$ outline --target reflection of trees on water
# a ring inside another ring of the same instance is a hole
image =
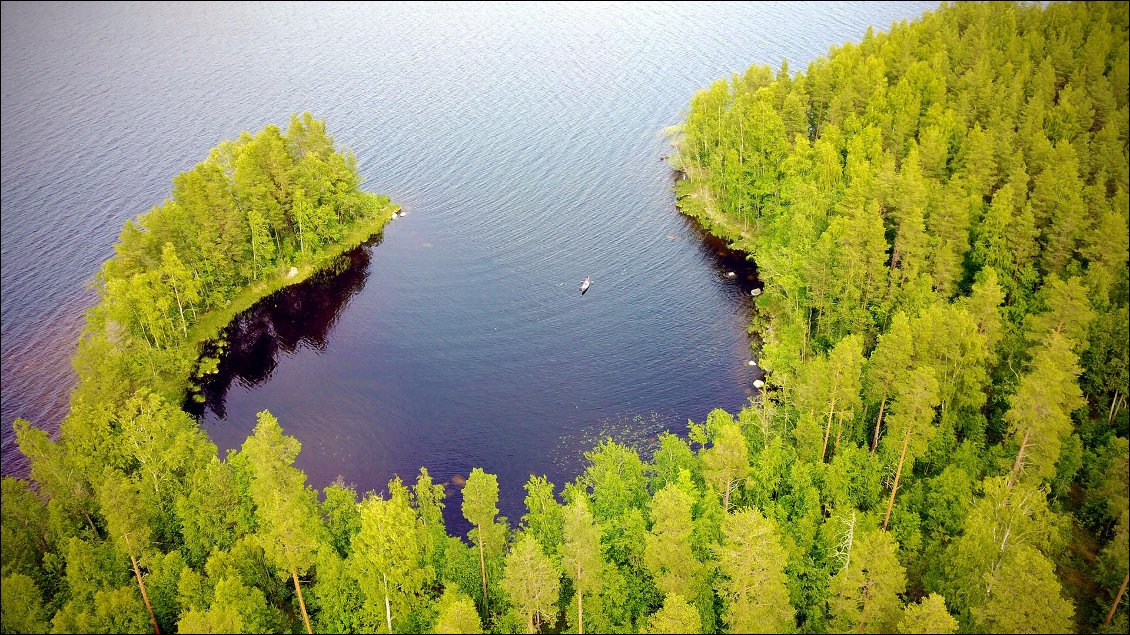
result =
[[[315,275],[303,282],[283,289],[263,299],[236,317],[222,334],[227,346],[221,356],[217,372],[209,376],[201,386],[204,404],[188,403],[189,410],[200,417],[209,409],[221,419],[226,418],[226,396],[234,381],[247,388],[269,380],[277,366],[279,352],[291,353],[304,346],[324,351],[330,332],[352,297],[363,288],[368,276],[372,248],[381,241],[379,237],[337,258],[333,267]]]
[[[732,281],[735,286],[748,296],[750,291],[763,286],[758,274],[756,264],[742,252],[729,248],[726,241],[716,237],[709,233],[694,219],[684,214],[678,214],[684,223],[686,230],[695,236],[695,242],[703,252],[709,254],[709,260],[718,276]]]

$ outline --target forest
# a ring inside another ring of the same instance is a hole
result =
[[[309,115],[217,147],[205,162],[175,179],[171,198],[127,227],[94,284],[100,294],[74,359],[79,381],[58,438],[17,420],[18,445],[31,462],[30,481],[4,477],[0,521],[0,629],[4,632],[423,632],[454,633],[1127,632],[1130,528],[1130,415],[1126,406],[1130,350],[1129,5],[962,3],[835,48],[801,72],[757,66],[697,93],[673,136],[679,208],[756,261],[764,286],[750,327],[767,385],[747,406],[662,434],[647,455],[607,438],[585,455],[584,471],[566,485],[531,476],[520,520],[499,516],[497,477],[475,468],[458,503],[472,530],[465,536],[448,536],[441,512],[451,501],[426,471],[363,495],[341,481],[317,491],[294,464],[302,445],[266,410],[242,448],[223,457],[183,407],[193,378],[215,365],[199,351],[239,307],[300,271],[328,265],[339,248],[375,232],[395,208],[387,199],[361,192],[356,165]]]

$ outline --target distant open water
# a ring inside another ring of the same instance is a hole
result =
[[[108,257],[123,222],[163,201],[175,175],[195,165],[218,142],[307,110],[324,119],[339,145],[356,152],[367,190],[390,194],[410,215],[389,225],[380,244],[357,253],[343,276],[289,292],[289,307],[261,307],[241,320],[237,352],[225,361],[226,375],[212,385],[203,425],[222,450],[240,446],[260,409],[269,408],[304,446],[298,462],[318,488],[340,475],[360,488],[381,490],[394,473],[410,481],[421,464],[441,483],[478,465],[500,475],[503,513],[518,519],[527,476],[545,473],[559,486],[577,475],[582,453],[607,434],[646,450],[658,430],[685,432],[686,419],[702,420],[713,406],[735,411],[747,400],[756,369],[748,366],[749,280],[723,275],[737,267],[675,210],[663,128],[678,123],[694,91],[756,62],[800,70],[830,47],[931,9],[936,3],[788,3],[412,5],[258,4],[3,4],[0,136],[2,471],[6,476],[27,474],[10,426],[17,416],[56,430],[75,380],[69,361],[93,294],[85,284]],[[462,528],[456,498],[447,507],[449,527]],[[583,298],[576,287],[587,274],[594,284]]]

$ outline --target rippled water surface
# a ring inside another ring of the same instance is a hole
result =
[[[440,482],[479,466],[500,474],[504,513],[517,518],[528,473],[547,473],[558,485],[576,475],[583,451],[605,434],[640,445],[661,429],[684,431],[687,418],[701,420],[713,406],[736,410],[751,395],[748,336],[749,280],[724,275],[737,267],[674,210],[662,128],[676,123],[694,91],[755,62],[801,68],[833,44],[859,39],[868,27],[916,17],[935,3],[827,3],[413,5],[255,4],[3,4],[2,47],[2,380],[3,473],[24,474],[27,465],[12,443],[11,422],[20,415],[52,430],[62,417],[74,379],[68,363],[91,293],[84,284],[110,254],[121,224],[166,197],[173,176],[197,163],[216,142],[308,110],[324,118],[339,144],[356,152],[367,189],[390,194],[409,214],[388,226],[380,242],[352,253],[339,272],[269,299],[233,325],[234,350],[211,386],[202,424],[222,450],[240,446],[258,410],[269,408],[304,445],[298,462],[317,487],[340,475],[362,489],[381,489],[394,473],[410,478],[424,464]],[[594,285],[582,298],[576,286],[587,275]]]

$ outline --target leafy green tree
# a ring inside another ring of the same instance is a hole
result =
[[[439,610],[433,632],[439,634],[455,634],[478,635],[483,632],[476,608],[472,599],[449,588],[445,590],[438,603]]]
[[[944,593],[947,602],[961,622],[971,621],[971,610],[986,604],[991,586],[986,581],[998,577],[1006,559],[1016,564],[1020,559],[1011,553],[1023,546],[1053,552],[1062,544],[1062,520],[1049,509],[1046,493],[1027,482],[1018,482],[1010,486],[1006,477],[990,477],[983,481],[980,488],[982,495],[973,505],[965,519],[961,535],[947,549],[938,577],[937,590]],[[1031,559],[1030,553],[1024,557]]]
[[[253,265],[256,279],[276,261],[276,244],[272,239],[271,232],[265,216],[256,208],[253,207],[247,211],[253,258]]]
[[[257,528],[257,541],[264,551],[269,562],[284,575],[290,574],[307,632],[312,633],[299,578],[312,565],[324,531],[318,512],[316,493],[305,485],[305,474],[292,466],[302,446],[297,439],[284,434],[276,418],[265,410],[258,414],[258,422],[252,436],[245,441],[241,453],[246,458],[252,475],[250,490],[256,506]]]
[[[902,607],[898,596],[905,590],[906,582],[905,570],[897,557],[898,545],[887,531],[865,531],[856,533],[851,545],[849,558],[845,566],[832,578],[829,605],[831,615],[830,628],[837,632],[889,632],[894,630],[902,614]]]
[[[584,634],[584,595],[599,593],[602,587],[604,563],[601,552],[600,529],[588,509],[587,501],[583,498],[578,498],[564,507],[563,520],[563,542],[561,548],[563,570],[572,581],[577,603],[577,634]]]
[[[232,548],[236,541],[255,530],[255,511],[248,480],[241,478],[245,475],[237,471],[231,462],[221,461],[213,456],[188,477],[183,490],[177,497],[174,506],[183,541],[183,554],[187,563],[197,567],[202,566],[213,549],[224,551]],[[236,455],[235,464],[241,461]]]
[[[179,586],[182,573],[186,570],[185,562],[178,549],[163,553],[152,549],[139,563],[149,571],[146,586],[157,622],[163,632],[172,632],[176,630],[176,625],[182,610],[179,594]]]
[[[525,504],[528,511],[522,520],[523,529],[536,538],[548,555],[553,556],[557,554],[561,545],[564,519],[562,509],[554,494],[554,487],[545,476],[531,476],[525,487],[526,493]]]
[[[186,307],[191,313],[195,313],[195,308],[200,299],[200,285],[189,268],[183,264],[177,255],[175,247],[170,241],[163,246],[160,272],[162,276],[162,282],[172,289],[178,310],[183,336],[187,338],[189,322],[185,314]]]
[[[851,419],[860,408],[860,375],[863,362],[862,351],[862,338],[857,335],[851,335],[838,342],[827,358],[816,358],[809,363],[796,389],[798,406],[803,410],[819,414],[824,420],[823,439],[819,456],[822,461],[826,455],[833,422],[837,422],[842,432],[843,419]]]
[[[785,571],[788,557],[781,545],[775,523],[761,514],[757,509],[751,508],[727,515],[722,527],[724,540],[716,547],[719,573],[723,576],[714,582],[726,606],[723,617],[731,632],[758,633],[789,633],[795,630],[794,612],[790,604]]]
[[[313,616],[312,624],[316,632],[332,632],[336,633],[355,632],[366,630],[365,618],[372,614],[365,610],[365,597],[357,577],[354,561],[345,559],[332,547],[325,545],[318,550],[315,561],[316,579],[312,589],[310,609]]]
[[[733,423],[719,426],[713,436],[713,442],[710,449],[704,452],[702,459],[705,474],[709,482],[715,486],[723,495],[723,510],[729,510],[731,491],[734,483],[744,479],[750,472],[746,440],[738,426]]]
[[[658,437],[659,447],[655,452],[649,465],[650,485],[650,491],[658,491],[669,482],[676,480],[684,469],[694,474],[698,469],[697,457],[686,441],[677,435],[665,431],[660,433]]]
[[[434,575],[430,568],[422,565],[422,551],[419,544],[416,515],[409,502],[407,491],[396,479],[390,486],[390,498],[368,495],[360,506],[360,531],[355,535],[352,546],[354,554],[352,560],[363,592],[370,602],[383,601],[383,612],[388,632],[393,633],[395,605],[398,623],[423,593],[424,586]]]
[[[324,499],[321,505],[322,516],[329,535],[331,544],[342,558],[350,556],[353,537],[360,531],[361,523],[361,513],[357,503],[357,493],[353,487],[344,485],[339,479],[323,490]]]
[[[1074,605],[1062,596],[1060,584],[1055,576],[1053,563],[1036,549],[1027,545],[1021,545],[1014,549],[1006,551],[998,569],[986,577],[985,583],[988,590],[985,603],[973,609],[973,614],[979,626],[989,632],[1068,632],[1073,630]]]
[[[646,633],[655,635],[664,634],[674,634],[697,633],[702,632],[701,619],[697,610],[682,595],[673,592],[666,595],[661,609],[655,613],[648,619]]]
[[[545,623],[552,627],[556,621],[557,611],[556,606],[560,591],[560,572],[556,564],[546,557],[535,537],[523,533],[516,541],[507,557],[505,571],[501,584],[520,614],[526,619],[527,633],[536,633],[540,631],[541,625]]]
[[[864,389],[869,401],[879,400],[879,407],[871,447],[872,453],[877,448],[884,414],[888,401],[894,392],[906,381],[913,364],[913,335],[908,317],[900,311],[894,315],[889,331],[879,337],[876,345],[864,368]]]
[[[259,589],[247,586],[237,578],[233,579],[224,578],[215,583],[213,601],[206,610],[192,609],[184,613],[178,623],[178,631],[186,633],[267,633],[276,632],[277,627],[263,594]]]
[[[445,494],[443,485],[434,484],[426,468],[422,466],[413,489],[413,501],[420,523],[421,543],[424,561],[431,564],[437,573],[441,574],[445,546],[448,540],[442,515]]]
[[[1052,273],[1046,280],[1046,284],[1039,294],[1040,298],[1047,307],[1044,312],[1027,314],[1025,321],[1028,340],[1038,344],[1053,332],[1071,340],[1073,348],[1079,353],[1086,348],[1088,327],[1095,316],[1088,298],[1088,292],[1081,277],[1075,276],[1065,282]]]
[[[147,625],[145,608],[132,587],[126,586],[99,590],[93,593],[91,604],[80,603],[74,600],[70,601],[59,610],[52,619],[52,633],[82,632],[95,633],[136,633],[144,631]]]
[[[0,480],[4,504],[0,509],[0,544],[4,545],[0,553],[0,574],[6,576],[13,573],[19,573],[29,576],[36,575],[41,569],[42,554],[47,550],[48,512],[46,507],[31,489],[28,481],[3,476]]]
[[[4,577],[1,584],[0,601],[0,629],[5,633],[46,633],[49,628],[48,615],[43,604],[41,593],[31,578],[21,573],[13,573]]]
[[[117,415],[117,422],[120,427],[121,442],[137,466],[134,476],[138,481],[139,495],[143,496],[142,506],[152,511],[157,539],[164,539],[175,531],[175,504],[178,497],[186,492],[186,481],[190,481],[199,466],[207,465],[216,455],[216,447],[188,414],[172,405],[160,396],[139,391],[122,406]]]
[[[615,517],[634,507],[642,507],[648,497],[646,476],[643,464],[635,450],[616,443],[609,439],[604,439],[592,451],[584,453],[588,464],[582,478],[583,483],[592,490],[593,505],[592,512],[599,521],[606,521]]]
[[[902,617],[898,624],[898,632],[906,634],[951,634],[957,632],[959,626],[956,620],[951,616],[946,607],[944,597],[932,592],[929,596],[923,598],[919,603],[909,604],[904,608]]]
[[[52,441],[44,430],[31,426],[30,422],[18,418],[13,425],[20,450],[29,459],[31,480],[39,486],[40,491],[48,496],[69,511],[81,516],[93,530],[94,525],[90,515],[94,494],[86,482],[75,478],[75,473],[70,464],[71,460],[61,445]]]
[[[692,518],[692,498],[674,484],[668,484],[653,497],[650,509],[652,528],[645,537],[644,563],[660,590],[665,594],[677,593],[684,597],[694,597],[694,584],[702,565],[695,557],[691,550]]]
[[[136,557],[150,548],[151,532],[148,519],[145,514],[150,509],[144,504],[136,483],[121,473],[107,468],[99,494],[99,498],[103,515],[106,519],[107,531],[120,551],[129,556],[135,578],[155,633],[160,633],[160,629],[153,611]]]

